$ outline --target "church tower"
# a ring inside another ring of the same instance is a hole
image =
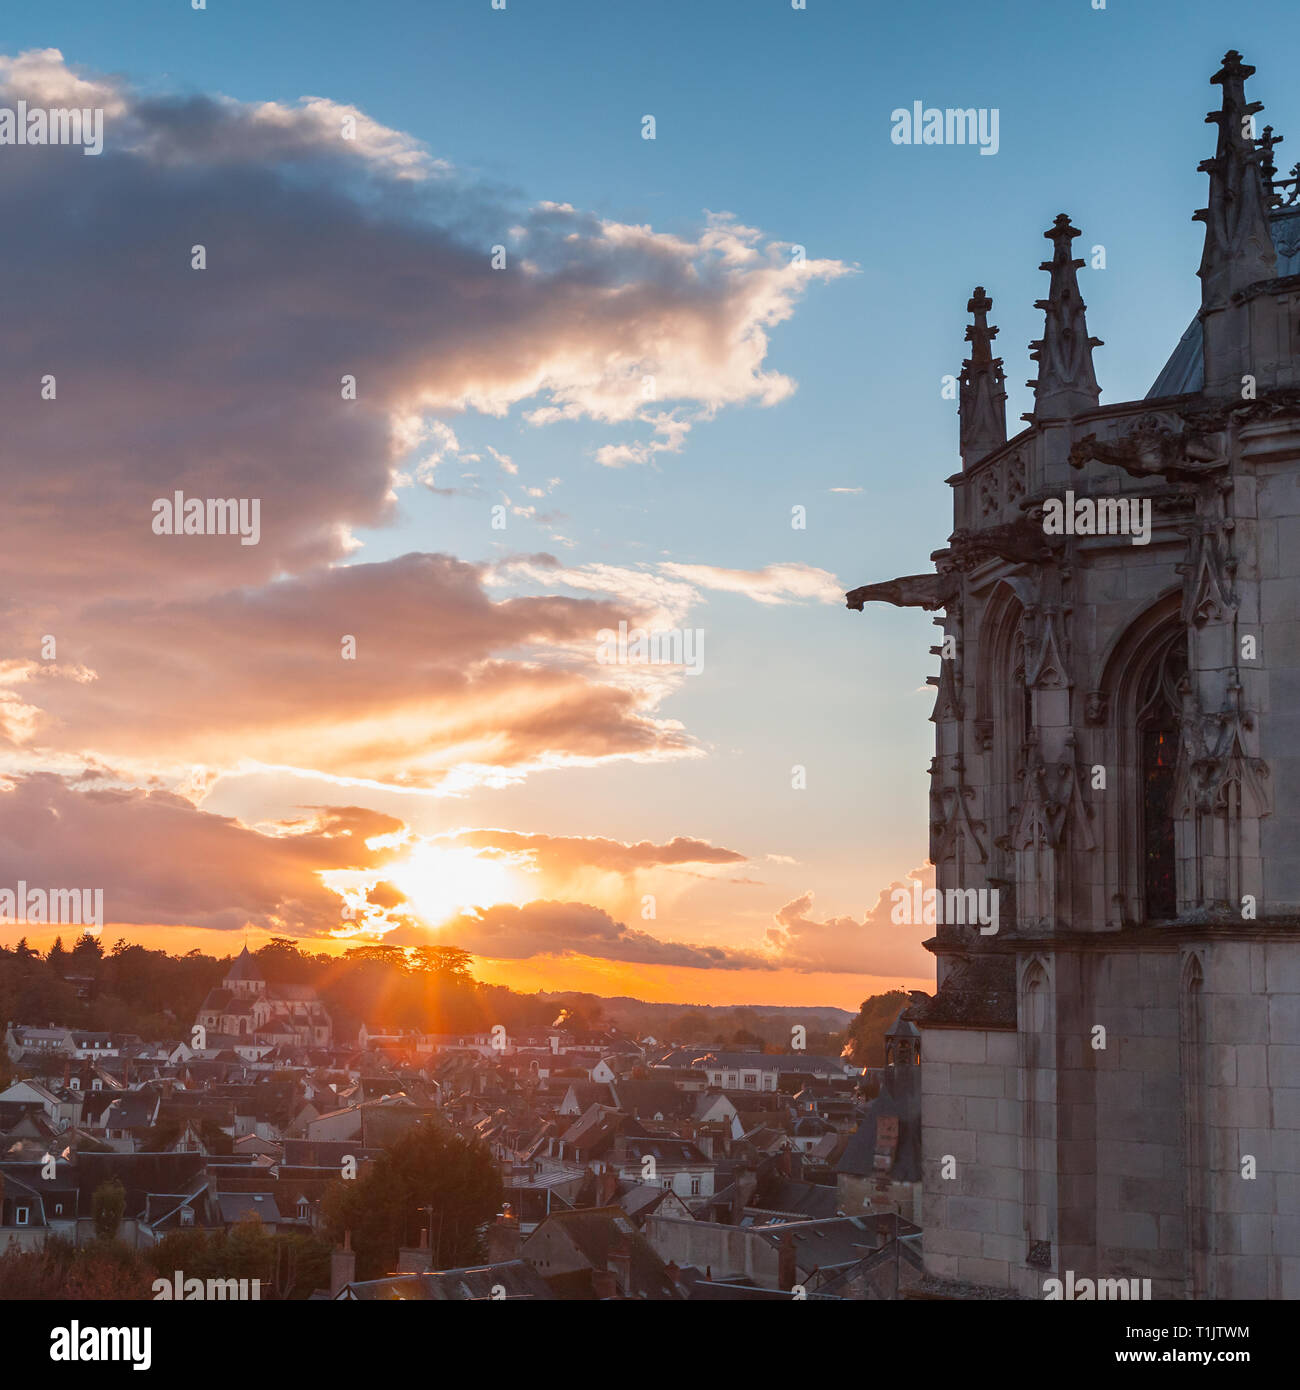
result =
[[[1244,87],[1254,70],[1231,51],[1212,81],[1220,90],[1216,152],[1199,167],[1209,178],[1199,312],[1145,399],[1102,405],[1072,242],[1081,234],[1063,212],[1044,234],[1052,245],[1028,427],[1007,440],[1001,362],[991,358],[988,296],[976,289],[960,390],[960,471],[953,476],[954,526],[931,571],[853,590],[850,608],[877,601],[927,609],[942,630],[930,796],[930,848],[941,893],[997,892],[997,932],[945,918],[926,945],[936,957],[936,994],[907,1011],[921,1036],[925,1266],[931,1275],[1043,1297],[1049,1279],[1151,1278],[1155,1298],[1300,1298],[1300,1242],[1293,1217],[1300,1188],[1300,560],[1300,168],[1277,180],[1271,127],[1259,138]]]

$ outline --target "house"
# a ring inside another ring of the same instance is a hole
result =
[[[683,1066],[704,1072],[710,1087],[745,1091],[774,1092],[780,1089],[781,1078],[786,1078],[789,1090],[797,1089],[800,1081],[810,1078],[825,1080],[859,1075],[861,1070],[841,1059],[804,1053],[768,1054],[694,1048],[673,1050],[651,1070]]]
[[[0,1248],[40,1249],[52,1234],[71,1241],[76,1235],[77,1189],[57,1172],[54,1181],[42,1180],[42,1164],[15,1165],[0,1162]]]
[[[162,1097],[158,1092],[143,1090],[118,1094],[100,1115],[99,1126],[104,1132],[104,1138],[110,1145],[126,1152],[136,1152],[146,1132],[156,1124]]]
[[[609,1162],[622,1179],[629,1182],[656,1184],[683,1199],[707,1199],[713,1195],[716,1165],[691,1141],[657,1136],[642,1138],[626,1135],[619,1137],[611,1152]]]
[[[551,1215],[521,1246],[521,1255],[550,1286],[558,1298],[630,1298],[669,1302],[679,1296],[661,1258],[621,1208],[616,1206]]]
[[[402,1274],[379,1280],[346,1283],[332,1296],[339,1301],[548,1301],[555,1297],[547,1283],[529,1263],[519,1259],[480,1266],[417,1274]]]
[[[750,1282],[766,1288],[789,1290],[797,1285],[807,1288],[814,1276],[850,1268],[897,1234],[915,1233],[917,1226],[892,1214],[883,1215],[773,1222],[761,1225],[731,1225],[653,1215],[645,1222],[644,1235],[663,1259],[680,1267],[697,1266],[728,1282]]]

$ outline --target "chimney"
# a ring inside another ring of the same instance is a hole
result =
[[[347,1229],[344,1233],[344,1242],[342,1248],[335,1248],[331,1253],[330,1286],[331,1299],[336,1297],[344,1287],[354,1281],[356,1257],[351,1248],[351,1232]]]
[[[522,1238],[519,1221],[510,1204],[505,1203],[488,1235],[488,1263],[493,1264],[519,1259]]]
[[[421,1228],[417,1247],[399,1247],[397,1274],[427,1274],[432,1268],[432,1258],[430,1249],[428,1228]]]
[[[632,1280],[632,1252],[625,1239],[621,1239],[618,1243],[610,1248],[606,1258],[607,1270],[613,1277],[621,1293],[628,1297],[633,1297]]]
[[[781,1238],[778,1247],[778,1287],[783,1291],[789,1292],[797,1282],[797,1266],[796,1251],[793,1236],[788,1230]]]

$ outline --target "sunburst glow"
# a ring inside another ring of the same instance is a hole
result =
[[[408,898],[411,911],[430,925],[437,925],[469,909],[517,900],[522,888],[517,874],[507,862],[483,856],[468,848],[444,848],[429,844],[420,844],[414,848],[404,861],[394,866],[387,876]]]

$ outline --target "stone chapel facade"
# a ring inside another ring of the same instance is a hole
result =
[[[955,529],[927,572],[849,593],[850,608],[878,600],[940,613],[929,847],[940,890],[998,890],[998,932],[949,923],[935,928],[937,990],[908,1013],[921,1031],[925,1264],[930,1274],[1042,1297],[1048,1278],[1151,1278],[1154,1298],[1300,1298],[1300,167],[1277,179],[1271,126],[1258,135],[1244,84],[1255,70],[1230,51],[1212,82],[1221,89],[1216,152],[1199,167],[1209,178],[1199,313],[1145,399],[1102,406],[1071,242],[1080,234],[1062,214],[1051,228],[1044,332],[1031,351],[1038,369],[1027,427],[1007,439],[1003,361],[993,357],[988,296],[975,289],[959,396],[961,471],[952,477]],[[1082,499],[1087,516],[1067,535],[1050,518]],[[1150,543],[1135,545],[1122,520],[1147,515]]]
[[[315,989],[307,985],[269,984],[255,958],[245,945],[225,976],[221,988],[211,990],[204,999],[195,1022],[206,1033],[205,1046],[251,1044],[321,1049],[332,1044],[332,1020]]]

